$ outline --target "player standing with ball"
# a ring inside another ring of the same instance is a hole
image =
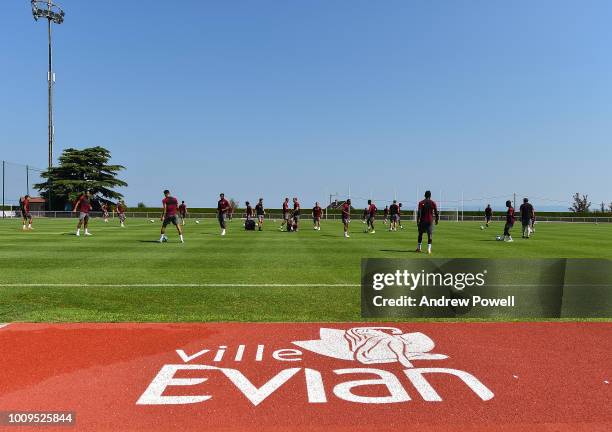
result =
[[[161,235],[159,241],[160,243],[167,242],[167,238],[165,234],[165,231],[168,224],[172,223],[177,229],[181,243],[184,243],[183,233],[181,225],[179,222],[177,213],[178,211],[178,201],[175,197],[171,196],[169,190],[164,190],[164,198],[162,201],[163,208],[163,212],[161,216],[162,225],[161,230]]]

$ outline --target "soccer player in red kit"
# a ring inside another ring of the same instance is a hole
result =
[[[245,214],[246,220],[250,220],[253,218],[253,214],[254,215],[252,206],[251,206],[249,201],[247,201],[245,202],[246,208]]]
[[[522,225],[522,237],[529,239],[532,232],[532,223],[535,218],[535,215],[533,205],[529,202],[528,198],[524,198],[523,203],[519,208]]]
[[[160,240],[159,241],[160,243],[165,242],[168,240],[165,234],[165,231],[168,224],[172,223],[177,229],[181,243],[184,243],[183,232],[180,224],[178,220],[178,201],[175,197],[171,196],[169,190],[164,190],[164,198],[162,201],[163,208],[163,212],[161,216],[162,223]]]
[[[297,197],[293,197],[293,210],[292,215],[293,229],[296,233],[298,231],[298,227],[300,215],[300,211],[301,207],[300,205]]]
[[[126,214],[125,213],[127,208],[123,200],[120,200],[116,207],[116,212],[117,212],[120,223],[121,228],[125,227]]]
[[[489,203],[485,209],[485,225],[488,229],[490,223],[492,219],[493,212],[491,207]]]
[[[76,236],[80,236],[80,230],[83,225],[85,237],[91,235],[88,230],[89,215],[91,208],[90,196],[89,192],[85,192],[85,193],[81,195],[75,204],[72,212],[79,212],[79,221],[77,227]]]
[[[286,197],[282,205],[282,217],[283,219],[280,227],[279,228],[282,232],[283,226],[287,225],[287,229],[289,232],[289,223],[288,223],[290,218],[289,205],[289,199],[290,198]]]
[[[320,207],[319,202],[316,202],[315,205],[312,210],[312,214],[313,220],[314,230],[316,230],[320,231],[320,224],[322,213],[322,208]]]
[[[437,225],[439,221],[439,215],[436,203],[431,198],[431,191],[425,191],[425,199],[419,202],[417,213],[418,237],[418,244],[416,252],[421,252],[422,238],[424,233],[427,233],[428,237],[428,254],[431,254],[433,230],[434,223]]]
[[[366,233],[368,230],[371,234],[375,234],[375,229],[374,224],[376,216],[377,209],[376,205],[371,201],[373,200],[368,200],[367,217],[367,226]]]
[[[257,217],[258,223],[258,231],[262,231],[264,221],[265,217],[265,211],[263,203],[263,198],[259,198],[258,202],[256,205],[255,209]]]
[[[511,237],[510,231],[514,225],[515,219],[515,212],[511,201],[507,199],[506,204],[507,209],[506,218],[506,222],[504,227],[504,231],[503,240],[509,242],[513,242],[512,235]]]
[[[187,207],[184,201],[181,201],[181,203],[178,208],[179,215],[181,219],[181,223],[184,227],[185,223],[185,220],[187,216]]]
[[[402,203],[400,203],[398,204],[397,221],[397,227],[398,225],[400,229],[404,229],[403,228],[401,221],[401,215]]]
[[[348,232],[350,221],[350,217],[351,201],[352,200],[348,199],[347,200],[342,206],[342,221],[344,229],[344,236],[345,238],[349,238],[349,232]]]
[[[390,220],[390,226],[389,231],[397,231],[397,227],[399,219],[399,207],[396,200],[394,200],[389,208]]]
[[[221,229],[221,234],[223,237],[226,233],[226,219],[229,212],[231,208],[229,201],[225,198],[224,193],[220,193],[220,198],[218,202],[217,213],[218,219]]]
[[[32,216],[30,212],[30,195],[25,195],[20,201],[20,207],[23,227],[21,228],[24,230],[28,229],[31,230],[32,228]],[[27,227],[25,226],[27,221]]]

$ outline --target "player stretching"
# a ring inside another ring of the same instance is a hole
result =
[[[374,224],[376,216],[377,208],[373,202],[372,204],[372,200],[368,200],[368,206],[367,211],[368,211],[366,232],[370,231],[371,235],[375,233],[375,229]]]
[[[394,200],[389,208],[390,220],[390,226],[389,231],[397,231],[397,227],[399,219],[399,207],[396,200]]]
[[[507,211],[506,216],[506,222],[504,227],[504,231],[503,240],[509,242],[513,242],[510,232],[514,224],[515,220],[514,208],[512,207],[512,203],[509,199],[506,202]]]
[[[283,227],[287,224],[287,231],[289,231],[289,223],[288,223],[290,218],[289,207],[289,199],[290,198],[286,197],[282,205],[282,219],[283,219],[280,227],[278,229],[282,231]]]
[[[20,202],[20,208],[22,219],[22,229],[25,230],[27,229],[32,230],[32,222],[33,218],[30,212],[30,196],[25,194],[25,197],[21,198],[19,204]],[[27,227],[26,225],[27,222]]]
[[[80,230],[83,226],[85,236],[89,236],[91,235],[88,230],[89,214],[91,207],[90,196],[89,192],[86,192],[80,196],[75,205],[72,212],[79,212],[79,221],[77,227],[76,236],[80,236]]]
[[[108,205],[106,203],[102,203],[101,208],[103,215],[104,223],[108,223],[109,213],[108,209]]]
[[[532,230],[532,222],[535,217],[534,214],[534,210],[532,204],[528,202],[528,198],[524,198],[523,203],[520,207],[520,214],[522,225],[522,238],[530,238]]]
[[[347,200],[342,206],[342,221],[344,229],[344,237],[346,238],[350,238],[348,230],[349,232],[350,217],[351,201],[352,200],[348,199]]]
[[[300,215],[300,210],[301,208],[297,197],[293,197],[293,208],[292,217],[293,229],[296,233],[298,230],[299,221]]]
[[[229,201],[225,199],[224,193],[220,193],[220,198],[218,202],[217,213],[218,220],[221,228],[221,234],[223,237],[226,233],[226,218],[231,208]]]
[[[116,208],[116,212],[117,212],[120,223],[121,228],[125,227],[126,214],[125,213],[127,208],[123,200],[120,200],[117,205]]]
[[[178,208],[178,212],[181,219],[181,225],[185,226],[185,220],[187,217],[187,207],[184,201],[181,201],[181,203]]]
[[[491,204],[488,204],[485,210],[485,226],[488,228],[492,218],[492,209],[490,205]]]
[[[320,224],[322,213],[322,208],[320,207],[319,202],[316,202],[315,205],[312,210],[312,214],[313,220],[314,230],[316,230],[320,231]]]
[[[162,221],[161,234],[159,241],[161,243],[169,241],[166,235],[165,236],[166,227],[171,223],[176,227],[178,232],[181,243],[184,243],[183,233],[182,228],[179,222],[177,213],[178,209],[178,201],[175,197],[171,196],[169,190],[164,190],[164,199],[162,200],[163,210],[160,220]]]
[[[255,207],[255,211],[257,216],[258,230],[262,231],[263,226],[265,217],[265,210],[263,204],[263,198],[259,198],[259,200]]]
[[[427,233],[428,239],[428,254],[431,254],[432,245],[433,227],[434,222],[437,225],[439,221],[439,214],[436,203],[431,198],[431,191],[425,191],[425,199],[419,202],[417,212],[418,240],[418,244],[416,252],[421,252],[422,238],[424,233]]]
[[[389,207],[390,206],[386,205],[383,212],[383,223],[386,227],[388,221],[389,213]]]

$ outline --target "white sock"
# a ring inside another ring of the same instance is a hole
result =
[[[428,252],[431,253],[432,245],[433,244],[428,244]]]
[[[163,234],[161,234],[160,238],[160,242],[161,240],[162,242],[165,237],[165,235]]]
[[[89,232],[87,228],[85,228],[85,233],[88,234]]]
[[[80,229],[77,229],[76,234],[77,236],[80,235]]]
[[[422,244],[420,243],[418,243],[418,250],[421,250]]]
[[[30,224],[29,223],[28,228],[32,228],[32,225]]]
[[[23,225],[23,229],[27,228],[26,227],[26,225]]]
[[[184,242],[183,235],[181,234],[179,235],[181,242]]]

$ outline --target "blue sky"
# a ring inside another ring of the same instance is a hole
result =
[[[498,197],[492,203],[501,204],[510,193],[567,201],[573,192],[588,192],[593,202],[612,201],[612,145],[612,52],[612,1],[583,1],[329,1],[289,2],[275,1],[104,1],[99,13],[92,2],[65,0],[66,22],[54,30],[56,85],[56,157],[62,148],[101,145],[111,149],[115,161],[128,166],[123,175],[130,187],[123,191],[129,203],[158,204],[165,187],[192,206],[213,205],[220,190],[242,202],[264,196],[269,206],[278,206],[284,196],[300,196],[305,206],[336,192],[365,198],[413,200],[428,187],[445,201],[460,197]],[[46,25],[33,22],[27,0],[3,1],[3,24],[0,30],[0,158],[42,167],[46,166]],[[540,207],[556,202],[532,199]],[[480,206],[486,199],[470,202]]]

